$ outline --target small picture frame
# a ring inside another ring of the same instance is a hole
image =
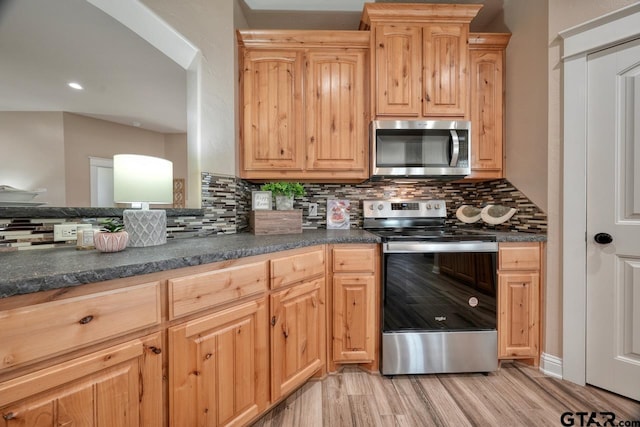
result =
[[[272,191],[252,191],[252,210],[272,210]]]

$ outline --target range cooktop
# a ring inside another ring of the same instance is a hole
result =
[[[396,241],[400,240],[423,241],[487,241],[491,242],[496,241],[496,236],[487,233],[470,231],[471,230],[449,229],[444,228],[439,230],[429,229],[368,229],[366,230],[381,237],[383,241]]]
[[[364,214],[364,222],[363,227],[368,231],[380,236],[384,242],[389,241],[399,241],[466,242],[471,241],[496,242],[496,236],[485,232],[465,229],[446,227],[446,202],[442,200],[422,200],[410,199],[408,200],[368,200],[363,202]]]

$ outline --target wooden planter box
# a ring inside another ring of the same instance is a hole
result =
[[[255,210],[250,213],[249,223],[251,232],[256,235],[294,234],[302,233],[302,209],[295,209],[293,210]]]

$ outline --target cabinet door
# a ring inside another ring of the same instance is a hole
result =
[[[163,424],[162,359],[160,355],[160,333],[143,339],[139,339],[47,368],[0,384],[0,413],[4,420],[3,426],[122,426],[129,427],[158,426]]]
[[[471,166],[473,178],[503,178],[503,108],[504,92],[503,70],[504,52],[500,50],[470,50],[470,57],[472,141]]]
[[[515,273],[499,273],[499,317],[498,321],[499,341],[499,357],[503,358],[516,357],[528,357],[537,358],[539,351],[539,273],[535,272],[527,273]]]
[[[290,287],[271,295],[271,371],[272,401],[275,401],[295,389],[313,375],[322,365],[322,353],[325,349],[323,336],[324,318],[321,313],[324,308],[323,300],[321,294],[324,288],[324,277]]]
[[[265,408],[268,400],[268,337],[266,299],[249,302],[169,328],[168,332],[170,353],[169,364],[169,398],[170,426],[202,426],[241,425],[253,418]]]
[[[415,117],[419,116],[421,111],[422,93],[421,73],[422,65],[422,28],[417,25],[408,25],[399,23],[376,26],[375,31],[375,76],[376,116],[400,116]]]
[[[425,89],[423,112],[423,116],[449,116],[468,117],[467,82],[467,66],[468,50],[467,46],[468,32],[468,24],[433,24],[424,26],[423,33],[423,42],[424,74],[423,78]]]
[[[337,174],[345,176],[343,171],[352,171],[354,176],[364,179],[368,178],[368,143],[367,134],[368,118],[366,112],[367,93],[366,88],[366,54],[365,50],[355,51],[322,51],[318,52],[310,51],[306,57],[305,101],[306,139],[307,159],[306,168],[308,172],[319,172],[309,176],[320,177],[320,171],[330,178]]]
[[[282,170],[303,170],[303,155],[300,142],[303,136],[302,107],[301,93],[302,89],[302,53],[294,51],[248,50],[244,52],[242,77],[243,95],[243,127],[241,148],[243,161],[242,166],[245,179],[254,177],[251,172]]]
[[[375,285],[373,274],[335,274],[333,278],[333,361],[338,362],[366,362],[374,360],[376,326],[375,317]]]

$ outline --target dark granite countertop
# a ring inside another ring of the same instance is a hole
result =
[[[95,250],[87,251],[77,251],[74,247],[64,248],[0,253],[0,298],[109,280],[128,277],[185,267],[320,244],[337,243],[377,243],[381,240],[372,234],[362,230],[322,230],[306,230],[301,234],[261,236],[245,233],[171,240],[165,245],[143,248],[127,248],[124,252],[112,253],[101,253]],[[535,242],[546,241],[546,235],[516,232],[501,232],[477,229],[473,232],[495,234],[498,242]]]
[[[165,245],[143,248],[128,248],[124,251],[116,253],[101,253],[95,250],[85,251],[78,251],[73,248],[66,248],[0,253],[0,298],[114,279],[134,276],[185,267],[320,244],[335,243],[377,243],[381,239],[363,230],[323,230],[305,230],[302,234],[259,236],[247,233],[171,240]]]
[[[499,242],[547,242],[547,235],[540,233],[513,232],[500,231],[487,231],[488,234],[496,235],[496,240]]]
[[[105,208],[83,207],[0,207],[0,218],[92,218],[115,217],[122,217],[124,208]],[[202,216],[205,210],[201,208],[183,208],[179,209],[167,208],[165,210],[168,217],[191,216]]]
[[[542,233],[529,233],[525,232],[503,231],[465,227],[458,227],[459,230],[464,230],[464,232],[481,234],[496,235],[496,242],[547,242],[547,235]]]

